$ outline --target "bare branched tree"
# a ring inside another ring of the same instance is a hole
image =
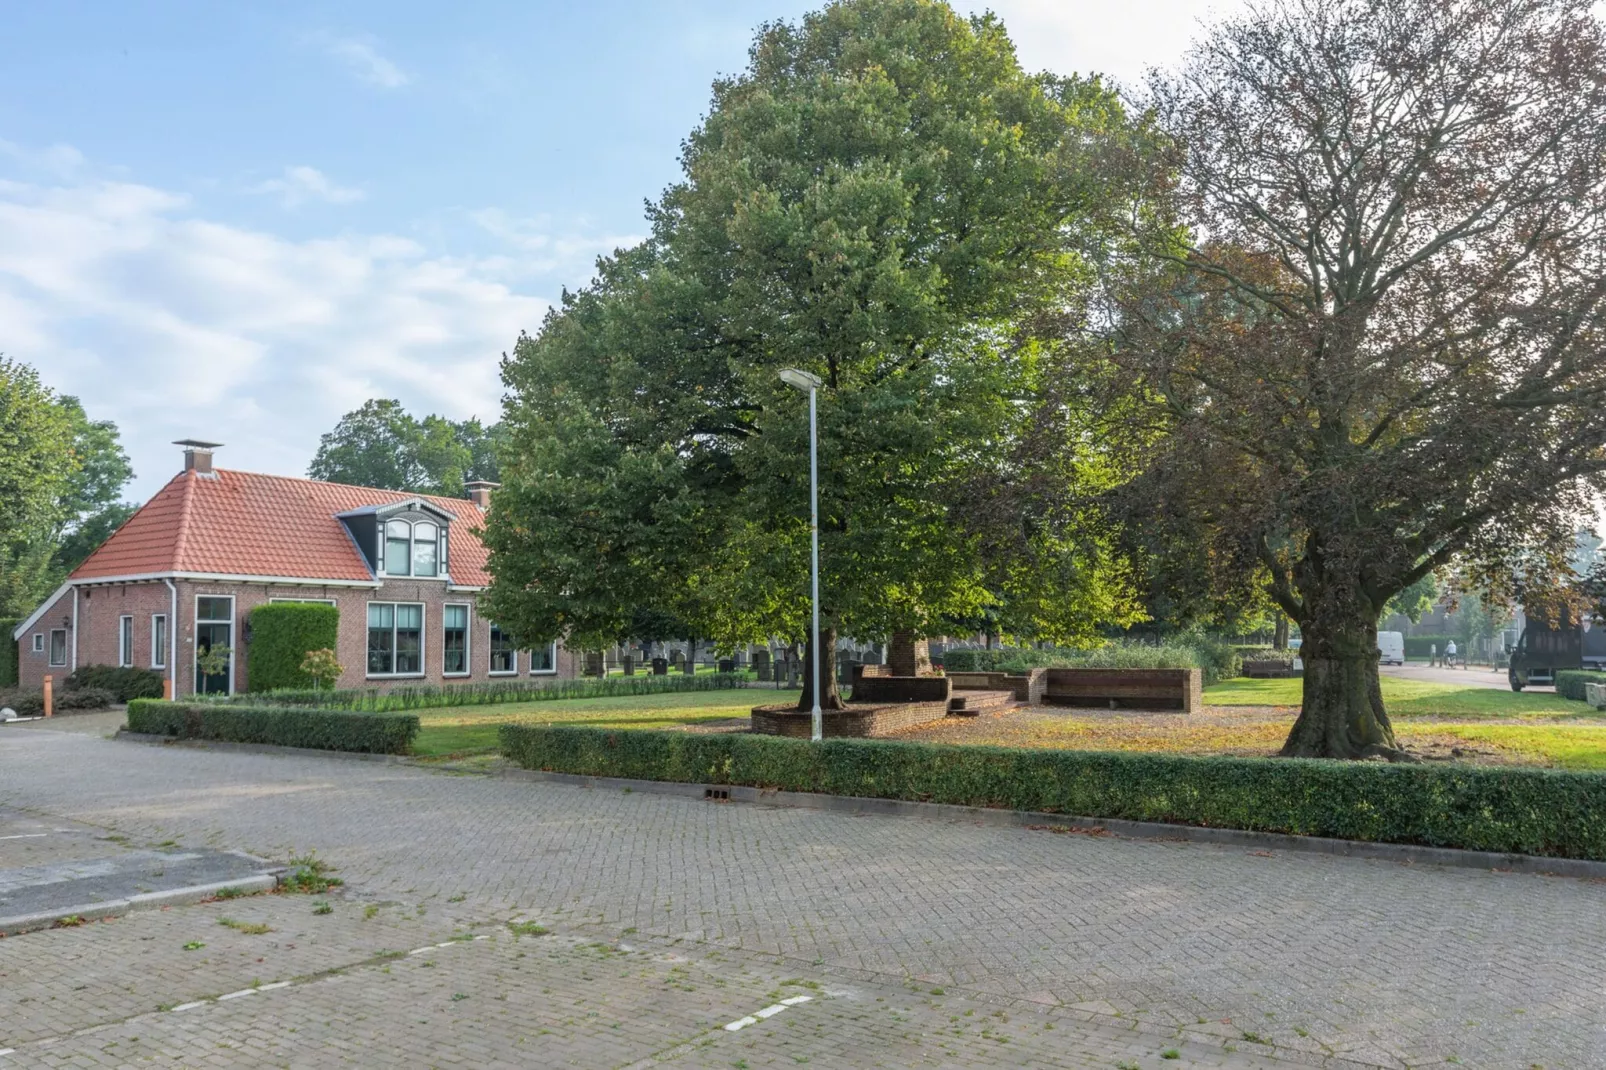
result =
[[[1150,459],[1207,516],[1221,552],[1265,571],[1274,599],[1304,632],[1304,707],[1282,753],[1299,756],[1402,758],[1382,700],[1376,665],[1376,622],[1390,597],[1454,558],[1493,577],[1517,554],[1561,560],[1606,471],[1606,74],[1602,29],[1584,0],[1272,0],[1197,45],[1179,74],[1151,81],[1153,113],[1166,142],[1145,174],[1176,205],[1176,216],[1140,223],[1148,265],[1126,280],[1116,361],[1162,409],[1172,429]]]

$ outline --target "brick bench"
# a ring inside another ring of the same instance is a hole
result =
[[[1029,670],[1023,674],[1008,674],[1000,672],[951,672],[947,674],[955,690],[998,691],[1009,691],[1013,693],[1017,702],[1029,705],[1037,705],[1043,702],[1047,669],[1038,668]]]
[[[1147,669],[1061,668],[1047,670],[1044,701],[1049,704],[1076,707],[1172,711],[1195,714],[1202,706],[1202,675],[1199,669]]]

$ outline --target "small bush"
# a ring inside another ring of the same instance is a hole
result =
[[[0,708],[10,708],[21,717],[29,717],[43,715],[43,691],[8,690],[0,693]]]
[[[129,731],[188,739],[265,744],[317,749],[389,754],[408,754],[421,724],[416,716],[388,713],[373,713],[274,706],[237,706],[199,702],[173,702],[141,698],[129,704],[128,723]]]
[[[101,709],[108,708],[118,701],[117,696],[110,691],[101,688],[88,687],[63,691],[53,697],[54,712]]]
[[[101,665],[89,665],[80,667],[66,677],[64,683],[64,690],[100,689],[111,693],[117,702],[128,702],[138,698],[162,698],[164,677],[160,671],[142,668]]]
[[[499,727],[502,753],[524,768],[570,773],[921,801],[1063,814],[1606,861],[1606,775],[1543,770],[1283,759],[1262,759],[962,746],[876,740],[830,739],[820,743],[748,734],[694,734],[508,723]]]
[[[315,681],[302,669],[307,653],[318,650],[332,650],[338,647],[339,610],[335,607],[317,603],[279,602],[254,606],[249,615],[250,638],[247,662],[249,692],[260,692],[286,688],[304,688]]]
[[[1565,670],[1556,672],[1555,681],[1555,689],[1557,694],[1567,699],[1580,702],[1586,701],[1585,686],[1589,683],[1606,684],[1606,672],[1578,670]]]

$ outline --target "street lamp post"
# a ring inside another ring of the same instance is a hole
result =
[[[810,645],[812,650],[812,690],[813,700],[811,741],[818,742],[823,739],[823,723],[820,699],[822,654],[820,636],[818,509],[817,428],[817,392],[823,381],[817,376],[798,369],[785,369],[779,373],[782,380],[794,388],[807,392],[809,399],[810,455],[812,632]]]

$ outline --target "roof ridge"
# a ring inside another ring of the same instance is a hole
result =
[[[409,490],[400,490],[374,487],[358,484],[350,484],[307,477],[299,477],[234,469],[214,468],[215,472],[257,478],[344,488],[381,493],[423,498],[431,500],[472,504],[472,500]]]

